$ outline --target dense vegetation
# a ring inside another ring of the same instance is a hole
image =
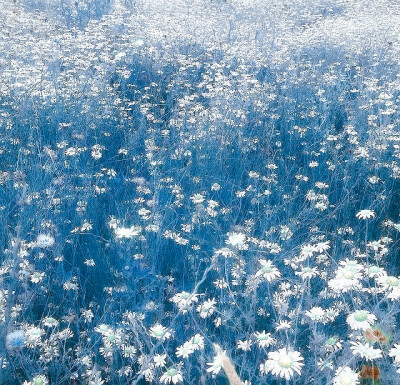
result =
[[[390,1],[315,0],[221,1],[214,0],[134,1],[0,0],[0,314],[0,384],[40,385],[181,383],[186,384],[314,384],[319,385],[396,384],[400,371],[400,257],[399,253],[400,137],[399,5]]]

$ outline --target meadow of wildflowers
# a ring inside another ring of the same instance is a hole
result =
[[[400,109],[400,3],[395,0],[0,0],[0,384],[47,385],[242,384],[400,385]]]

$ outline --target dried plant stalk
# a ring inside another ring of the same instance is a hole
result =
[[[222,349],[218,344],[214,344],[214,348],[216,352],[217,356],[217,357],[220,361],[223,369],[224,369],[225,373],[228,378],[230,385],[243,385],[243,383],[238,375],[232,362]]]

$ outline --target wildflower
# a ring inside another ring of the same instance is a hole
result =
[[[249,351],[251,350],[252,342],[251,340],[240,340],[242,341],[238,341],[237,345],[238,349],[241,349],[243,351]]]
[[[180,371],[174,367],[170,367],[161,377],[160,380],[163,384],[164,383],[168,384],[172,382],[174,384],[184,381],[182,375]]]
[[[43,322],[45,326],[50,327],[55,327],[59,325],[59,323],[55,318],[48,316],[50,317],[46,317]]]
[[[374,360],[382,357],[382,350],[373,348],[373,346],[368,343],[364,344],[360,342],[353,342],[352,340],[351,345],[351,351],[352,349],[354,355],[360,355],[362,359],[363,358],[364,358],[368,360]]]
[[[292,326],[292,322],[290,321],[284,320],[280,320],[277,324],[276,329],[277,331],[281,330],[290,329]]]
[[[318,270],[315,267],[303,266],[300,271],[296,271],[295,274],[301,277],[303,280],[310,279],[317,275]]]
[[[237,249],[242,250],[246,250],[248,247],[246,243],[246,235],[243,233],[228,233],[228,239],[226,242],[227,244],[237,248]]]
[[[369,329],[371,325],[375,322],[376,318],[376,316],[364,310],[358,310],[353,313],[349,314],[346,320],[350,327],[354,330],[364,330]]]
[[[340,261],[339,264],[347,271],[359,272],[363,270],[363,266],[356,261],[354,260],[349,260],[347,257],[344,261]]]
[[[356,215],[357,218],[360,219],[366,219],[375,218],[375,211],[367,209],[363,209],[365,210],[360,210]]]
[[[313,321],[320,321],[324,318],[325,312],[321,307],[313,307],[308,311],[304,314],[308,317]]]
[[[101,151],[103,148],[103,146],[98,145],[94,145],[92,148],[91,155],[96,161],[102,157],[102,153]]]
[[[216,303],[215,299],[211,299],[204,302],[204,303],[198,306],[196,310],[197,310],[200,315],[201,318],[206,318],[214,313],[215,309],[215,305]]]
[[[154,378],[154,366],[150,365],[146,369],[142,370],[142,372],[144,376],[146,381],[149,382],[153,382]]]
[[[153,360],[156,368],[157,367],[161,367],[165,366],[166,362],[165,360],[167,355],[165,354],[156,354],[153,358]]]
[[[111,329],[110,329],[105,333],[103,334],[103,338],[105,342],[105,343],[114,344],[119,344],[121,341],[122,337],[120,331],[115,331]]]
[[[188,358],[194,351],[194,349],[192,345],[189,341],[186,341],[182,346],[178,347],[176,351],[176,355],[177,357]]]
[[[327,205],[325,202],[320,201],[314,204],[316,205],[314,207],[319,210],[324,211],[326,210],[328,206]]]
[[[68,281],[63,284],[63,288],[66,290],[75,290],[75,292],[79,288],[77,283],[73,281]]]
[[[304,245],[303,245],[301,249],[301,253],[300,253],[303,258],[305,258],[312,257],[314,252],[316,251],[315,246],[308,244]]]
[[[351,266],[350,268],[342,267],[337,270],[337,271],[334,279],[329,280],[328,285],[333,291],[338,292],[346,292],[353,289],[361,289],[360,279],[362,278],[362,274],[353,268]]]
[[[66,156],[73,156],[77,154],[78,153],[78,149],[74,147],[70,147],[66,149],[65,152],[64,152]]]
[[[223,247],[223,248],[216,250],[215,253],[217,255],[222,255],[224,257],[230,258],[234,256],[235,256],[235,252],[232,250],[226,247]]]
[[[32,380],[32,385],[47,385],[48,383],[48,379],[43,375],[36,375]]]
[[[325,346],[327,350],[331,352],[332,351],[339,350],[342,348],[342,344],[340,339],[338,337],[334,336],[332,336],[325,341]]]
[[[368,267],[367,270],[369,277],[379,277],[385,275],[385,271],[384,269],[380,267],[375,265],[372,265]]]
[[[272,261],[268,261],[264,259],[260,259],[259,262],[260,263],[262,267],[261,269],[257,271],[256,276],[256,277],[260,277],[260,276],[267,280],[269,283],[277,278],[281,277],[281,274],[277,268],[273,265]]]
[[[40,283],[43,279],[45,275],[45,273],[37,272],[33,272],[30,277],[32,283]]]
[[[279,244],[275,243],[270,243],[269,246],[269,252],[272,254],[278,254],[280,253],[282,248],[281,247]]]
[[[207,363],[208,366],[209,364],[209,368],[207,368],[207,372],[211,373],[214,375],[218,374],[220,371],[222,367],[222,364],[220,356],[216,355],[212,363]]]
[[[325,360],[321,358],[319,358],[317,365],[320,371],[322,371],[326,369],[330,369],[331,371],[333,368],[333,364],[332,360]]]
[[[205,199],[203,195],[201,194],[194,194],[194,195],[190,197],[190,198],[194,204],[201,204]]]
[[[303,364],[302,362],[304,359],[299,352],[287,350],[285,347],[276,351],[268,353],[268,360],[265,361],[265,363],[260,365],[260,370],[262,374],[271,372],[273,375],[278,376],[287,380],[294,376],[295,372],[300,375]]]
[[[167,328],[158,323],[151,327],[150,330],[150,335],[155,338],[159,340],[162,339],[167,339],[171,337],[171,333],[169,332]]]
[[[131,238],[140,234],[141,230],[142,230],[140,226],[132,226],[129,228],[121,227],[115,229],[115,235],[117,239],[126,238],[130,239]]]
[[[379,286],[384,290],[391,291],[396,289],[400,287],[400,280],[399,278],[394,276],[390,276],[384,275],[385,276],[378,277],[376,280]]]
[[[40,248],[48,248],[54,245],[55,241],[54,237],[49,234],[39,234],[37,237],[36,242],[36,246]]]
[[[394,358],[394,360],[396,363],[400,363],[400,344],[395,344],[390,350],[389,352],[389,356]]]
[[[73,337],[74,334],[73,333],[71,329],[67,327],[67,328],[63,330],[58,333],[57,334],[57,338],[61,340],[65,340]]]
[[[266,333],[264,329],[262,332],[258,332],[254,333],[254,336],[259,347],[267,347],[275,343],[276,341],[272,336],[271,338],[271,333]]]
[[[33,346],[37,345],[40,341],[41,340],[41,336],[44,334],[44,330],[40,328],[36,327],[29,327],[26,332],[27,338],[27,343],[32,346]]]
[[[174,295],[171,299],[171,301],[175,303],[183,314],[187,313],[187,312],[192,304],[198,302],[198,294],[192,294],[184,291]]]
[[[136,351],[137,351],[135,347],[131,345],[123,345],[122,348],[122,352],[124,357],[131,358],[135,355]]]
[[[293,233],[288,226],[282,225],[280,228],[280,239],[282,240],[286,240],[290,239],[293,235]]]
[[[358,374],[351,369],[351,368],[347,366],[345,367],[340,367],[336,370],[334,380],[334,385],[358,385],[359,383]]]
[[[99,348],[100,354],[104,357],[112,357],[113,353],[113,348],[112,344],[107,343],[103,343],[105,344]]]
[[[95,327],[95,331],[100,333],[104,335],[107,334],[110,329],[110,327],[108,325],[104,324],[100,324],[99,326]]]
[[[200,350],[204,348],[204,337],[199,334],[197,334],[193,336],[188,342],[194,350]]]

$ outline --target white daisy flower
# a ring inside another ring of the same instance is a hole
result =
[[[204,302],[204,303],[199,305],[196,309],[198,313],[199,313],[201,318],[206,318],[213,314],[215,310],[215,307],[216,303],[215,299],[211,299]]]
[[[342,267],[338,269],[334,278],[328,281],[328,286],[335,292],[346,292],[352,290],[361,289],[360,279],[362,279],[362,274],[353,268]]]
[[[359,377],[357,373],[353,371],[350,367],[346,366],[347,367],[340,367],[336,370],[334,380],[334,385],[358,385],[359,383]]]
[[[251,340],[239,340],[237,344],[238,349],[241,349],[243,351],[249,351],[251,350],[252,342]]]
[[[54,318],[50,316],[48,316],[43,320],[43,324],[48,327],[54,327],[59,325],[59,322]]]
[[[272,336],[271,338],[271,333],[266,333],[264,329],[262,332],[258,332],[254,333],[254,336],[259,347],[267,347],[275,343],[276,341]]]
[[[363,209],[365,210],[360,210],[356,215],[357,218],[360,219],[366,219],[375,218],[375,211],[367,209]]]
[[[339,264],[343,266],[343,267],[346,271],[348,270],[356,272],[360,272],[363,270],[363,266],[360,264],[355,260],[349,260],[347,257],[344,261],[340,261]]]
[[[374,277],[380,277],[386,275],[386,273],[384,269],[376,265],[371,265],[366,269],[369,277],[373,278]]]
[[[36,327],[30,327],[26,330],[27,342],[28,344],[34,346],[40,342],[41,338],[41,337],[44,333],[44,330],[40,328]]]
[[[167,339],[171,337],[171,334],[169,330],[165,327],[158,323],[149,329],[151,330],[149,331],[151,336],[159,340],[162,339]]]
[[[301,277],[303,280],[310,279],[317,275],[318,270],[315,267],[303,266],[300,271],[296,271],[295,274]]]
[[[310,244],[306,244],[301,247],[301,250],[300,255],[304,258],[312,257],[315,251],[316,251],[315,246]]]
[[[213,374],[211,375],[217,375],[220,371],[222,367],[222,363],[221,359],[219,355],[216,355],[212,363],[208,363],[206,364],[210,367],[206,369],[207,371],[208,372]]]
[[[257,271],[256,276],[257,277],[261,277],[265,279],[269,282],[271,282],[277,278],[281,277],[281,274],[277,268],[273,265],[272,261],[263,259],[260,259],[259,262],[262,266],[260,270]]]
[[[398,277],[385,275],[384,276],[378,277],[376,280],[381,289],[388,291],[391,291],[396,289],[400,287],[400,280]]]
[[[239,233],[236,232],[232,233],[228,233],[228,239],[226,242],[226,244],[233,246],[240,250],[245,250],[249,247],[248,246],[246,243],[246,235],[243,233]]]
[[[282,330],[289,329],[292,327],[292,322],[290,321],[284,320],[280,320],[276,325],[276,331]]]
[[[201,204],[205,199],[204,195],[197,193],[190,197],[190,198],[194,204]]]
[[[161,376],[160,381],[163,383],[169,384],[170,383],[176,384],[179,382],[183,382],[183,377],[180,371],[174,367],[171,367]]]
[[[370,328],[374,323],[376,320],[376,316],[364,310],[358,310],[354,312],[350,314],[349,314],[346,320],[350,327],[354,330],[366,330]]]
[[[327,351],[332,351],[339,350],[342,348],[342,344],[340,339],[338,337],[334,336],[330,337],[325,341],[325,347]]]
[[[322,371],[326,369],[333,370],[333,362],[332,360],[319,358],[317,365],[320,371]]]
[[[193,336],[187,343],[189,343],[193,349],[194,350],[200,350],[204,348],[204,337],[199,334],[197,334]]]
[[[305,315],[311,319],[313,321],[322,321],[325,315],[325,310],[320,307],[314,307],[307,311],[306,311]]]
[[[154,366],[156,367],[164,367],[166,363],[166,354],[157,354],[153,356]]]
[[[375,279],[381,290],[381,291],[386,292],[387,297],[392,300],[395,300],[400,299],[400,281],[399,277],[391,276],[385,275],[387,274],[383,274]]]
[[[393,348],[391,348],[389,352],[389,356],[394,358],[394,360],[396,363],[400,363],[400,344],[395,344]]]
[[[48,234],[39,234],[37,237],[36,242],[36,246],[40,248],[48,248],[54,245],[55,241],[54,237],[52,235]]]
[[[176,355],[177,357],[188,358],[194,351],[192,344],[188,341],[189,342],[186,342],[181,346],[176,349]]]
[[[271,372],[273,375],[278,376],[287,380],[294,376],[295,372],[300,375],[303,364],[302,362],[304,359],[299,352],[287,350],[286,348],[282,348],[277,351],[268,353],[268,360],[265,361],[265,363],[260,365],[260,370],[262,374]]]
[[[136,351],[137,351],[135,347],[131,345],[123,345],[122,348],[122,352],[124,357],[131,358],[135,355]]]
[[[32,385],[47,385],[49,383],[47,377],[43,375],[38,375],[34,377],[31,382]]]
[[[198,302],[198,294],[194,294],[183,291],[174,295],[171,299],[171,301],[175,303],[183,314],[187,313],[191,306],[193,304]]]
[[[139,226],[132,226],[129,228],[123,227],[117,228],[114,230],[116,238],[119,239],[126,238],[130,239],[134,237],[134,236],[138,236],[142,230],[143,229]]]
[[[360,355],[362,359],[363,358],[367,359],[368,360],[374,360],[382,357],[382,350],[380,349],[376,349],[371,345],[369,343],[353,342],[352,340],[351,345],[351,350],[353,351],[353,355]]]

